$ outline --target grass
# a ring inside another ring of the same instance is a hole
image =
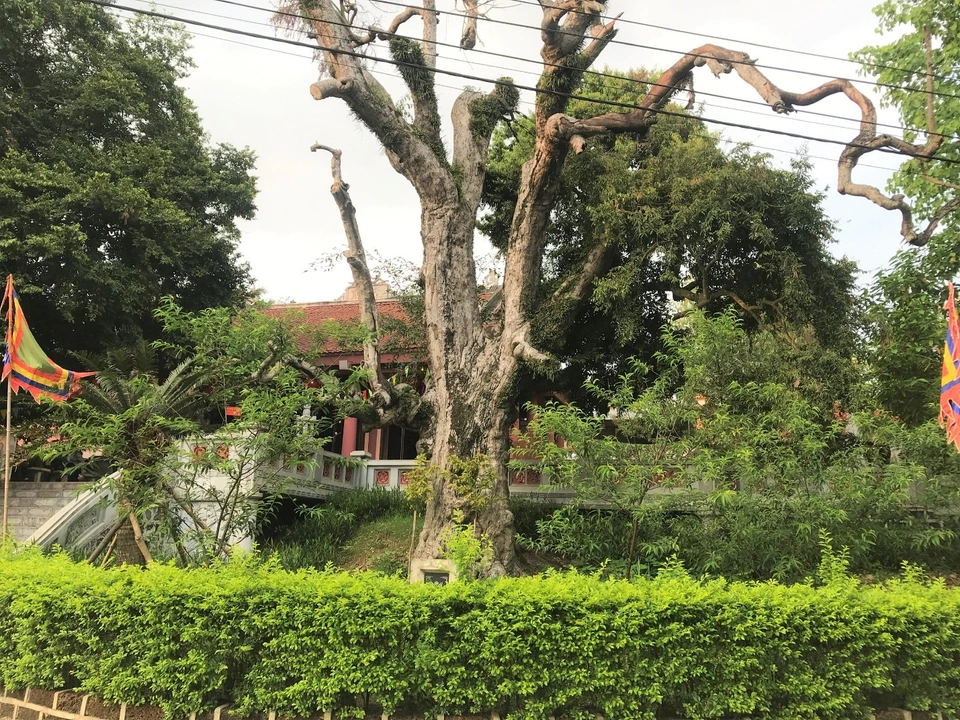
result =
[[[264,553],[276,556],[283,567],[289,570],[313,567],[321,570],[329,565],[349,570],[373,570],[389,574],[406,573],[414,507],[402,492],[377,491],[350,491],[336,494],[314,507],[297,507],[291,522],[284,527],[271,527],[261,541]],[[422,511],[417,525],[422,528]]]
[[[336,554],[335,564],[347,570],[373,570],[387,574],[406,573],[412,533],[412,515],[398,514],[376,520],[359,526],[353,535]],[[418,513],[417,534],[423,528],[423,515]]]

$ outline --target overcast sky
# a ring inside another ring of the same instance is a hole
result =
[[[212,141],[249,147],[257,154],[258,212],[255,220],[242,223],[241,251],[267,299],[293,301],[332,300],[351,279],[345,265],[333,271],[310,270],[311,262],[345,245],[338,211],[330,195],[329,156],[308,152],[314,140],[343,149],[343,174],[350,187],[367,249],[420,262],[418,198],[405,180],[392,170],[375,138],[351,117],[339,100],[314,101],[307,90],[319,73],[309,50],[188,25],[194,36],[193,58],[197,66],[185,83]],[[748,52],[761,63],[785,69],[767,71],[773,81],[785,89],[804,92],[824,80],[786,69],[853,77],[855,65],[720,40],[725,38],[840,57],[877,40],[871,0],[743,0],[733,3],[699,0],[650,1],[610,0],[610,13],[625,12],[622,19],[672,28],[684,33],[621,23],[617,43],[607,48],[596,67],[623,70],[638,67],[666,67],[681,53],[709,41]],[[817,184],[829,189],[826,209],[839,225],[834,253],[852,257],[868,275],[886,263],[900,245],[899,216],[882,210],[863,199],[836,195],[836,161],[814,159]],[[440,68],[487,78],[511,75],[518,83],[535,85],[537,66],[517,58],[538,59],[539,35],[537,30],[481,21],[479,49],[511,56],[507,58],[441,46]],[[857,108],[843,98],[831,98],[811,109],[850,120],[815,117],[801,112],[787,120],[760,106],[700,95],[705,117],[826,138],[849,141],[856,133]],[[269,24],[271,0],[240,0],[265,11],[237,7],[218,0],[157,0],[155,11],[275,37]],[[748,130],[715,127],[727,138],[775,149],[772,162],[786,167],[794,153],[806,143],[810,155],[836,159],[840,147]],[[697,90],[753,101],[759,98],[732,74],[716,80],[702,67],[696,75]],[[538,7],[504,0],[489,18],[536,27],[540,16]],[[440,103],[446,110],[467,80],[438,76]],[[439,40],[455,44],[460,39],[461,19],[453,14],[441,15]],[[397,98],[404,94],[389,65],[371,66]],[[883,186],[891,172],[862,167],[854,178]],[[874,152],[863,162],[892,169],[897,158]],[[373,16],[389,20],[397,6],[369,3]],[[898,123],[895,114],[881,112],[881,122]],[[453,0],[439,0],[440,10],[454,10]],[[148,8],[148,2],[128,0],[124,4]],[[409,34],[419,30],[412,21],[404,27]]]

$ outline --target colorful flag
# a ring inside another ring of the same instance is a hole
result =
[[[960,451],[960,329],[954,296],[954,286],[950,282],[948,298],[944,306],[947,311],[947,330],[943,360],[940,403],[940,424],[946,429],[947,443],[953,443]]]
[[[25,318],[10,274],[7,279],[6,290],[0,307],[6,306],[8,323],[2,378],[9,380],[13,393],[25,388],[38,403],[42,396],[57,401],[66,400],[79,389],[79,379],[96,373],[90,372],[74,372],[65,370],[48,358],[36,341]]]

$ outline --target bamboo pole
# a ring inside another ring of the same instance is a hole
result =
[[[119,516],[115,523],[114,523],[88,558],[87,562],[92,564],[101,553],[105,550],[107,546],[112,544],[122,526],[126,521],[125,516]]]
[[[106,565],[111,555],[118,540],[119,533],[114,533],[100,564],[100,568],[104,568]]]
[[[12,389],[11,377],[8,374],[7,381],[6,426],[4,453],[4,491],[2,511],[2,534],[0,534],[0,544],[5,543],[8,531],[7,525],[8,521],[8,516],[10,481],[10,461],[11,427]]]
[[[12,284],[12,274],[7,279],[7,288],[3,299],[7,310],[7,319],[6,350],[10,365],[7,380],[6,427],[4,450],[4,491],[2,511],[2,526],[0,526],[0,544],[5,544],[8,532],[8,519],[10,472],[11,430],[12,400],[12,355],[10,345],[13,327]]]
[[[146,563],[150,563],[153,561],[152,556],[144,540],[142,530],[136,517],[131,507],[129,516],[128,516],[134,532],[134,540],[142,554]]]
[[[417,527],[418,513],[417,509],[414,509],[411,533],[411,539],[410,548],[408,554],[408,578],[412,569],[412,560],[415,547],[417,534],[416,531]]]

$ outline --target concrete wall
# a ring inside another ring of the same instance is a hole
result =
[[[70,482],[11,482],[8,509],[8,524],[12,530],[14,538],[20,541],[25,540],[59,510],[75,498],[83,484]],[[3,494],[2,484],[0,484],[0,499]]]

